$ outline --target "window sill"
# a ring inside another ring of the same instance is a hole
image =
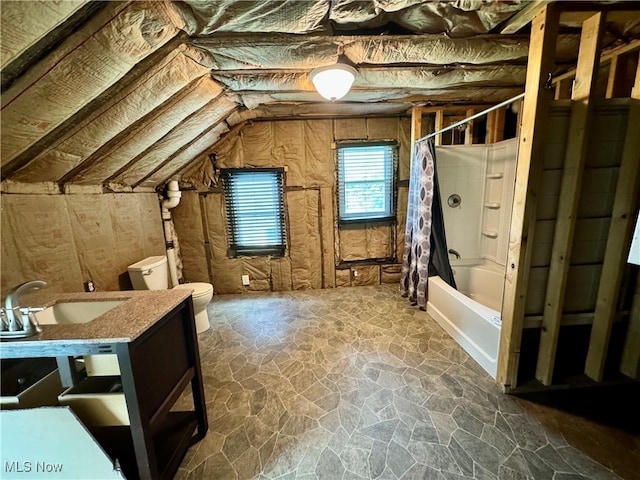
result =
[[[380,226],[389,226],[394,225],[398,222],[395,217],[384,217],[386,218],[370,219],[339,220],[338,225],[340,229],[347,229],[354,228],[352,229],[364,228],[369,225]]]

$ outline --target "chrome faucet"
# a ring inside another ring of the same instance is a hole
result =
[[[36,280],[34,281],[29,281],[17,286],[8,293],[5,299],[5,312],[7,325],[7,329],[13,332],[23,330],[26,332],[30,331],[33,327],[31,324],[29,316],[29,311],[26,312],[26,317],[23,317],[23,313],[19,306],[19,296],[33,289],[39,289],[47,285],[46,281]]]
[[[459,259],[461,258],[460,253],[453,249],[449,249],[448,252],[448,253],[453,255],[457,258],[455,259]]]

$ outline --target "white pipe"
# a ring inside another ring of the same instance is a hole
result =
[[[167,195],[167,199],[163,200],[162,205],[162,214],[166,244],[166,250],[171,282],[171,287],[176,287],[179,283],[178,278],[175,252],[174,245],[175,240],[173,234],[170,223],[171,221],[171,214],[169,210],[176,207],[180,203],[181,194],[177,181],[172,181],[168,183]]]
[[[177,274],[177,270],[175,252],[175,248],[167,249],[167,258],[168,262],[169,270],[172,286],[173,287],[177,286],[179,283]]]
[[[179,190],[178,181],[171,181],[168,185],[168,189],[167,193],[168,199],[163,200],[162,207],[164,209],[171,209],[176,207],[179,203],[181,197],[181,193]]]

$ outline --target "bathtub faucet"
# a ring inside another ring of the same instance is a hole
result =
[[[460,259],[461,257],[461,255],[457,251],[453,249],[449,249],[448,252],[450,254],[455,255],[456,259]]]

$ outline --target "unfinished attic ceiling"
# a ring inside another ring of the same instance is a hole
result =
[[[491,104],[523,92],[529,43],[527,32],[500,35],[501,27],[530,2],[461,0],[451,2],[406,0],[392,1],[261,1],[210,0],[206,1],[100,2],[66,1],[1,1],[2,107],[1,155],[3,191],[137,191],[157,188],[203,155],[231,127],[249,119],[404,114],[413,105]],[[314,68],[335,63],[341,53],[359,69],[351,92],[340,102],[325,102],[313,88],[307,74]],[[626,14],[609,23],[605,49],[628,42],[640,34],[638,17]],[[575,64],[579,36],[568,18],[556,48],[559,72]]]

